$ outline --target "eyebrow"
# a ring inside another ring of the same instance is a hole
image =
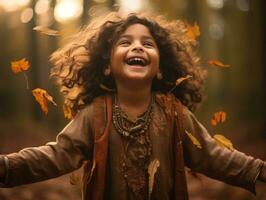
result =
[[[119,40],[122,38],[131,38],[134,36],[126,34],[125,35],[121,35],[118,39]],[[150,39],[154,41],[155,41],[153,37],[151,36],[147,36],[145,35],[141,37],[144,39]]]

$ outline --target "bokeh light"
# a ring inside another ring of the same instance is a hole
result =
[[[33,17],[33,9],[31,8],[27,8],[23,10],[21,14],[20,19],[22,23],[28,23]]]
[[[72,20],[76,19],[80,17],[83,11],[83,1],[81,0],[57,0],[57,2],[54,10],[54,14],[55,18],[58,22],[65,23]]]
[[[236,4],[239,10],[244,11],[245,11],[245,12],[250,10],[250,2],[247,0],[236,0]]]
[[[215,9],[222,9],[224,5],[224,0],[206,0],[207,5],[212,8]]]
[[[13,12],[18,10],[25,6],[26,6],[32,1],[28,0],[0,0],[0,7],[2,7],[4,11],[9,12]]]
[[[36,3],[35,8],[35,12],[39,15],[46,13],[48,10],[49,12],[50,6],[51,1],[49,0],[38,0]]]

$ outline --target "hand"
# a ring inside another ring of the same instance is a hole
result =
[[[261,171],[259,175],[258,180],[262,181],[266,183],[266,162],[264,162],[263,167],[262,165]]]

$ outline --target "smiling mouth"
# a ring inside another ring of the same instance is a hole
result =
[[[146,67],[144,66],[148,65],[148,61],[146,59],[139,57],[134,57],[126,59],[125,63],[126,61],[126,65],[127,64],[131,66],[139,66]]]

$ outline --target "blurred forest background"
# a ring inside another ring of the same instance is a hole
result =
[[[235,148],[248,154],[266,160],[266,108],[265,104],[266,94],[266,70],[265,66],[266,46],[266,1],[260,0],[119,0],[0,0],[0,111],[0,153],[3,154],[17,151],[24,147],[42,145],[49,141],[54,140],[56,135],[68,122],[63,116],[62,101],[57,89],[49,78],[49,71],[51,66],[48,60],[51,53],[67,42],[70,36],[77,32],[94,15],[100,15],[101,13],[119,6],[133,11],[148,10],[165,15],[170,19],[182,18],[192,24],[197,21],[201,31],[199,39],[199,53],[203,66],[209,71],[205,86],[206,98],[195,114],[212,134],[222,134],[231,139]],[[78,199],[80,195],[79,190],[69,184],[68,175],[59,178],[31,185],[22,186],[11,189],[0,189],[0,200],[27,200],[31,199],[54,200]],[[265,184],[257,183],[257,197],[245,191],[202,176],[200,180],[188,175],[191,200],[210,199],[266,199],[266,189]],[[31,67],[27,74],[29,79],[30,89],[39,87],[48,91],[57,103],[58,107],[50,106],[48,116],[41,111],[30,90],[26,89],[26,83],[22,74],[13,75],[9,64],[24,57],[30,61]],[[226,111],[228,121],[216,127],[212,127],[210,123],[213,113],[219,111]],[[37,26],[43,26],[58,30],[63,34],[58,37],[41,34],[32,29]],[[208,60],[219,60],[232,66],[229,68],[220,68],[207,65]]]

